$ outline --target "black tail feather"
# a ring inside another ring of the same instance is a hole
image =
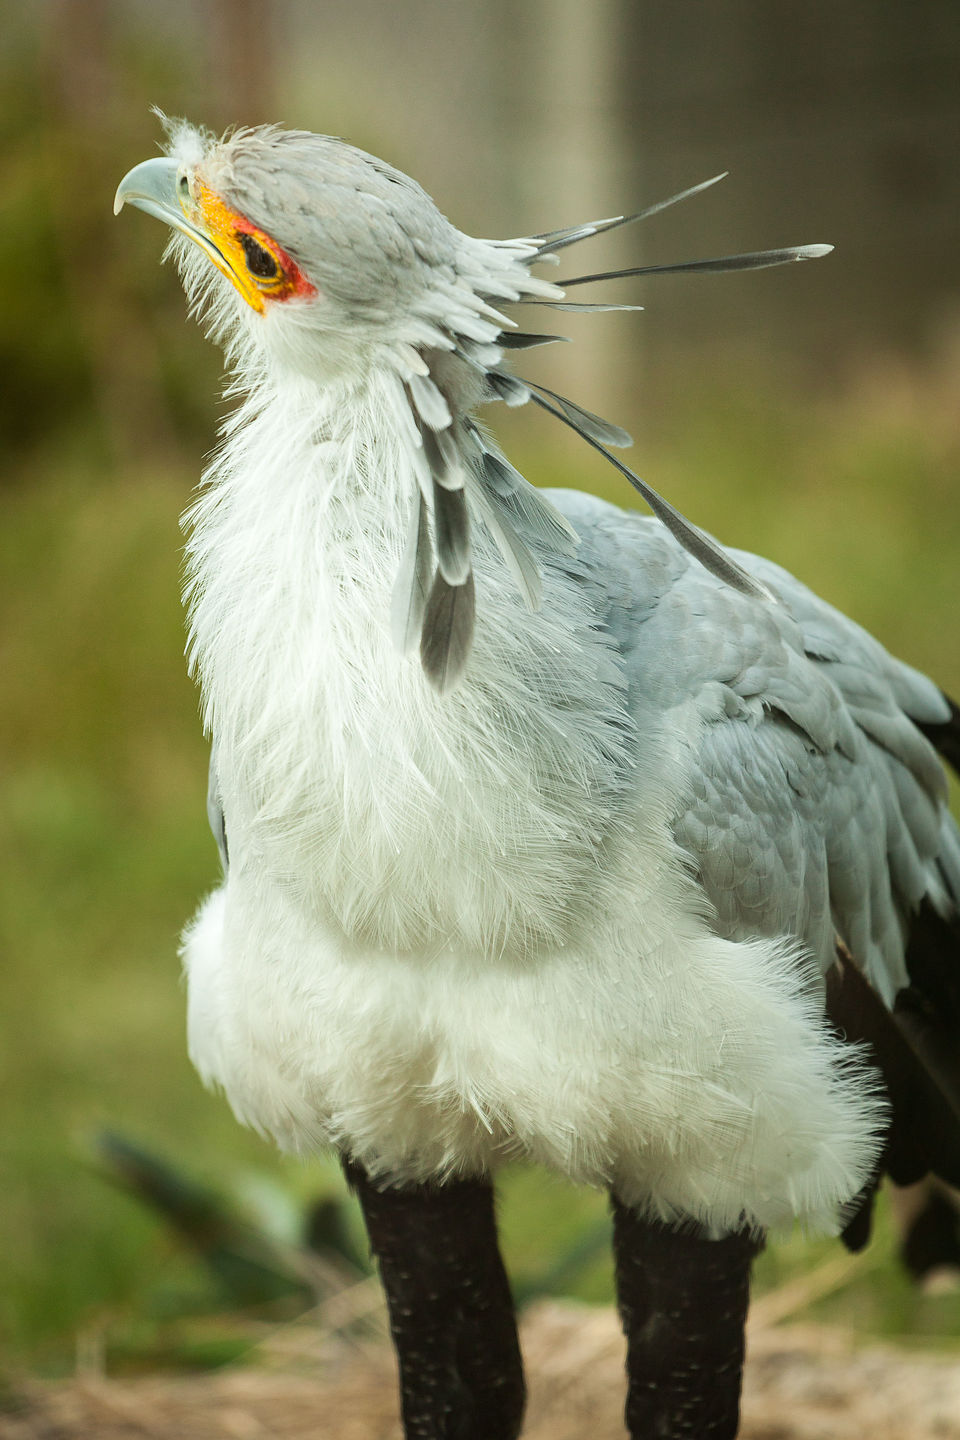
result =
[[[912,920],[908,941],[906,961],[910,984],[898,994],[894,1008],[894,1018],[900,1031],[960,1116],[960,924],[960,917],[943,918],[926,899]],[[960,1183],[945,1174],[941,1176],[953,1183]]]
[[[838,961],[827,978],[827,1016],[832,1026],[849,1042],[866,1046],[882,1077],[890,1103],[890,1125],[876,1174],[849,1208],[843,1238],[849,1249],[861,1249],[868,1239],[874,1194],[882,1174],[887,1174],[899,1185],[911,1185],[932,1171],[948,1184],[960,1187],[960,1080],[955,1044],[948,1048],[947,1037],[958,1033],[953,1001],[935,1023],[927,1017],[923,1028],[913,1020],[913,1010],[899,1004],[892,1015],[845,950],[838,947]],[[911,954],[924,956],[919,968],[925,981],[934,965],[927,946],[935,945],[939,967],[948,972],[958,954],[956,937],[946,940],[941,931],[921,928],[921,938],[911,946]]]
[[[878,1171],[849,1208],[843,1239],[850,1249],[860,1249],[869,1237],[873,1199],[883,1172],[901,1186],[912,1185],[931,1174],[960,1190],[960,914],[943,915],[926,898],[911,919],[905,958],[909,984],[898,993],[891,1015],[845,950],[838,946],[838,962],[827,981],[827,1014],[832,1024],[849,1040],[867,1044],[883,1077],[891,1105],[891,1124]],[[950,713],[945,722],[914,722],[946,762],[960,775],[960,706],[945,696]],[[949,1240],[960,1259],[960,1237],[956,1209],[950,1200]],[[938,1210],[930,1234],[943,1240],[943,1216]],[[904,1251],[908,1267],[920,1268]]]
[[[946,1266],[960,1271],[960,1206],[953,1195],[933,1185],[928,1185],[925,1189],[922,1206],[910,1219],[902,1235],[899,1257],[915,1280],[922,1281],[930,1274]]]

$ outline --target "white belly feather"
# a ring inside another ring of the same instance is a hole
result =
[[[398,955],[352,945],[323,929],[282,890],[233,871],[224,887],[209,898],[186,938],[190,1055],[206,1082],[222,1085],[239,1119],[273,1135],[284,1148],[308,1150],[328,1141],[344,1148],[371,1168],[411,1178],[487,1170],[518,1153],[553,1167],[576,1181],[616,1185],[623,1196],[663,1215],[691,1214],[719,1228],[737,1224],[742,1212],[763,1226],[784,1224],[796,1213],[815,1226],[835,1228],[837,1206],[857,1189],[874,1156],[878,1103],[863,1091],[863,1078],[822,1035],[813,998],[798,996],[796,959],[769,941],[732,944],[713,937],[700,922],[644,905],[642,894],[603,926],[589,945],[542,954],[526,965],[446,951]]]

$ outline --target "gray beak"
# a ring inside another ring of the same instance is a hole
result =
[[[185,218],[177,198],[178,165],[173,159],[157,157],[144,162],[134,167],[123,179],[118,187],[114,201],[114,215],[119,214],[123,206],[128,203],[177,228],[182,228]]]
[[[175,160],[165,157],[157,157],[138,164],[121,181],[114,199],[114,215],[118,214],[126,203],[144,211],[185,234],[205,252],[218,268],[229,274],[229,269],[220,250],[206,234],[188,219],[180,200],[190,203],[190,190],[186,174]]]

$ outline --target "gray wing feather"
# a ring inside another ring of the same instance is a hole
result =
[[[824,603],[777,566],[734,551],[739,562],[775,591],[782,604],[768,605],[732,590],[692,562],[656,522],[554,491],[552,498],[574,521],[581,536],[581,556],[607,578],[607,624],[623,659],[640,743],[646,716],[669,716],[672,709],[698,700],[704,718],[689,785],[674,818],[674,831],[713,908],[717,930],[731,938],[778,934],[802,939],[824,972],[832,965],[840,937],[888,1006],[906,983],[905,948],[908,920],[925,896],[945,914],[960,902],[960,836],[946,809],[942,764],[914,722],[941,723],[950,709],[933,683],[896,660],[854,623]]]

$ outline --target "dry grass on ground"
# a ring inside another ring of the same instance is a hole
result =
[[[315,1317],[261,1337],[255,1349],[256,1364],[197,1377],[104,1378],[92,1363],[72,1381],[46,1386],[26,1384],[0,1421],[0,1440],[399,1440],[393,1368],[374,1286],[368,1281],[356,1288],[357,1312],[368,1311],[363,1335],[328,1324],[319,1345]],[[857,1342],[851,1334],[822,1326],[778,1324],[796,1306],[789,1286],[757,1301],[751,1321],[741,1440],[913,1440],[960,1440],[960,1365],[952,1357]],[[544,1301],[526,1312],[521,1333],[531,1389],[525,1440],[622,1440],[623,1346],[614,1311]]]

